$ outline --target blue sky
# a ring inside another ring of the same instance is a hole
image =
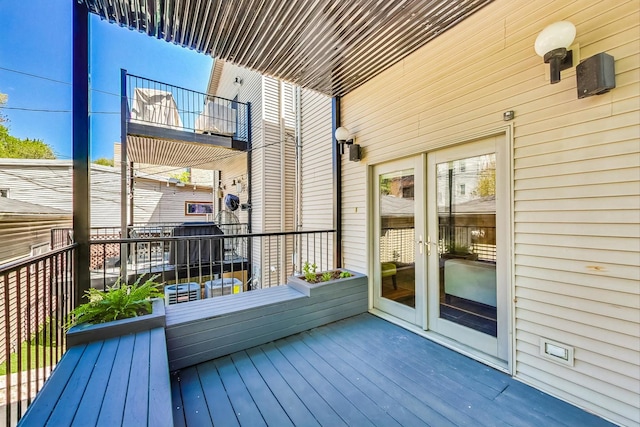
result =
[[[22,138],[40,139],[52,146],[58,158],[69,159],[72,155],[71,133],[72,129],[71,111],[72,45],[72,0],[0,0],[0,93],[9,94],[9,102],[3,112],[9,119],[10,134]],[[205,91],[213,61],[211,57],[102,21],[96,15],[90,15],[91,69],[91,106],[92,114],[91,131],[92,137],[91,158],[113,157],[113,142],[120,142],[119,96],[121,67],[133,74],[199,91]],[[48,80],[14,72],[16,71],[42,77]],[[42,112],[31,110],[50,110]]]

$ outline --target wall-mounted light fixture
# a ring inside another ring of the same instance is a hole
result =
[[[240,179],[236,180],[235,178],[232,183],[233,186],[235,186],[236,191],[239,195],[243,190],[243,185]]]
[[[335,130],[334,136],[340,148],[340,154],[344,154],[345,150],[344,146],[347,145],[349,148],[349,160],[354,161],[361,161],[361,153],[360,146],[354,143],[355,141],[355,137],[353,137],[348,129],[344,127],[340,127]]]
[[[238,76],[235,78],[233,82],[234,86],[238,87],[242,86],[243,82],[242,78]]]
[[[560,72],[573,66],[573,59],[572,52],[567,50],[574,40],[576,33],[575,27],[571,22],[565,21],[559,21],[548,26],[539,34],[535,42],[535,52],[544,59],[544,62],[550,64],[550,79],[552,85],[561,81]]]

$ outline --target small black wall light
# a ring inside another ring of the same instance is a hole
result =
[[[535,41],[535,52],[544,59],[544,62],[550,64],[550,80],[552,85],[561,81],[560,72],[573,66],[573,57],[572,52],[567,50],[573,42],[575,38],[576,32],[575,26],[570,22],[566,21],[559,21],[544,28]]]

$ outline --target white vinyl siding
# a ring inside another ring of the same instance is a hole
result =
[[[515,312],[513,373],[517,378],[623,425],[640,424],[640,288],[640,154],[639,139],[640,46],[639,5],[637,1],[603,2],[531,2],[524,0],[497,0],[342,99],[342,121],[363,145],[364,159],[359,163],[349,162],[343,155],[343,250],[346,266],[367,272],[366,241],[367,166],[434,149],[512,125],[513,132],[513,259]],[[546,26],[561,19],[575,23],[581,60],[604,51],[615,58],[616,88],[606,94],[577,100],[575,68],[562,71],[562,81],[552,86],[548,80],[548,68],[532,49],[536,36]],[[575,347],[575,367],[569,367],[549,361],[538,354],[540,337]],[[515,120],[503,123],[502,113],[515,110]]]
[[[3,160],[0,169],[0,181],[4,182],[11,191],[11,198],[67,211],[71,216],[72,206],[72,166],[70,161],[50,160]],[[171,222],[202,221],[203,217],[184,215],[184,201],[203,201],[208,202],[212,200],[211,188],[200,187],[194,190],[192,185],[177,187],[173,184],[167,187],[166,182],[141,178],[136,178],[134,186],[134,223],[157,222]],[[90,174],[91,188],[91,227],[120,227],[120,169],[91,164]]]
[[[252,197],[252,232],[261,232],[263,228],[262,224],[263,210],[263,189],[264,181],[261,170],[263,161],[263,136],[262,113],[263,109],[262,100],[262,76],[258,73],[220,61],[216,61],[216,69],[219,64],[224,64],[219,79],[216,95],[233,100],[237,96],[239,102],[251,102],[252,144],[251,158],[252,166],[251,175]],[[226,159],[216,161],[213,168],[221,171],[223,183],[229,190],[228,177],[232,179],[242,171],[247,178],[247,167],[246,154],[240,155],[231,155]],[[248,222],[248,212],[237,212],[240,222]],[[246,203],[248,195],[248,188],[245,184],[245,190],[240,196],[241,202]],[[242,81],[242,85],[238,87],[232,83],[238,76]],[[259,252],[255,252],[254,256],[259,256]],[[230,191],[235,194],[235,190]]]
[[[302,212],[301,225],[303,229],[312,230],[329,229],[333,227],[333,184],[332,151],[333,138],[331,124],[331,98],[310,90],[303,89],[301,99],[301,129],[302,163],[301,167],[302,177]]]
[[[32,247],[46,244],[50,246],[51,240],[51,229],[60,227],[65,228],[71,227],[72,223],[71,213],[67,215],[56,214],[36,215],[12,215],[0,214],[0,252],[0,265],[24,257],[30,256]]]
[[[334,228],[333,205],[333,180],[332,147],[334,142],[331,125],[332,112],[330,98],[313,90],[301,89],[301,127],[300,131],[301,151],[301,187],[300,226],[302,230],[325,230]],[[330,240],[326,242],[326,236],[323,236],[323,244],[328,245],[323,255],[323,259],[315,259],[316,263],[324,269],[333,268],[333,243],[332,236],[328,236]],[[303,239],[301,254],[305,254],[307,241]],[[301,262],[307,261],[303,258]]]
[[[166,222],[164,223],[182,222],[205,221],[206,217],[202,216],[185,215],[185,204],[187,201],[194,202],[212,202],[212,188],[202,188],[202,187],[194,189],[193,185],[187,184],[183,187],[179,187],[174,184],[168,186],[164,183],[154,181],[138,180],[135,185],[134,196],[135,209],[134,212],[134,223],[151,223]]]

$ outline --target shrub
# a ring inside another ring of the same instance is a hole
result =
[[[151,313],[152,307],[151,298],[164,296],[159,288],[161,284],[154,281],[159,275],[155,275],[140,285],[141,277],[132,285],[122,284],[120,280],[106,291],[102,291],[91,288],[86,293],[89,301],[75,308],[70,314],[66,325],[66,329],[78,324],[97,324],[117,320],[129,318]]]

